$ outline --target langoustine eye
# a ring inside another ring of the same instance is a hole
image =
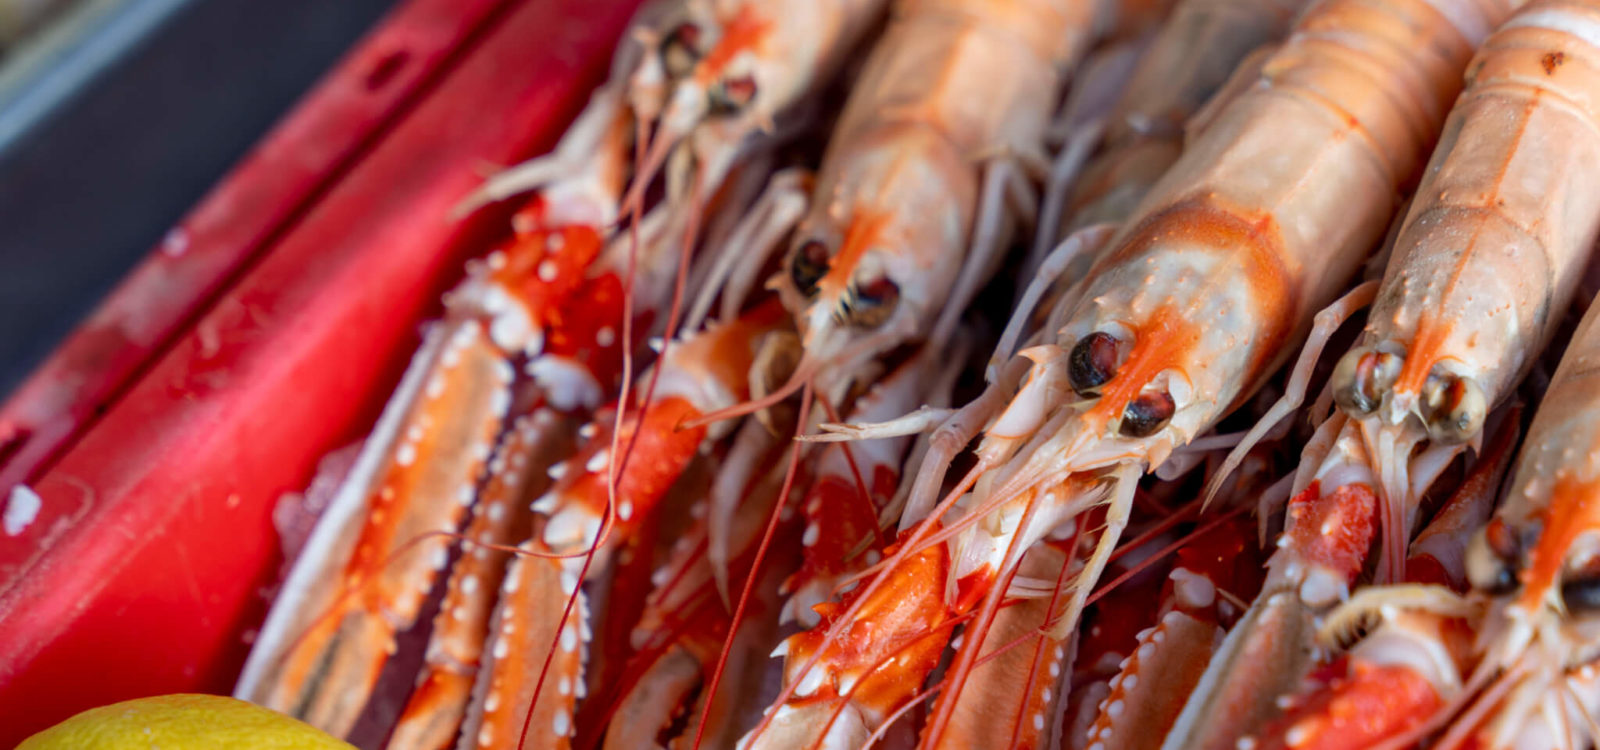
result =
[[[758,89],[752,76],[747,75],[725,79],[714,84],[708,90],[710,112],[714,115],[730,115],[743,111],[754,99]]]
[[[849,306],[851,324],[860,327],[876,327],[886,322],[895,310],[899,297],[899,286],[887,277],[880,277],[859,286],[852,295],[852,300]]]
[[[1069,353],[1068,374],[1068,383],[1078,395],[1087,398],[1097,396],[1101,387],[1115,376],[1118,363],[1119,351],[1121,342],[1111,334],[1097,331],[1081,338]]]
[[[674,78],[681,78],[689,75],[702,56],[699,47],[702,35],[700,27],[692,22],[686,22],[674,28],[662,41],[661,54],[663,64],[668,74]]]
[[[809,297],[816,293],[817,285],[830,268],[828,247],[821,241],[813,239],[805,242],[795,251],[790,268],[790,277],[798,291],[803,295]]]
[[[1564,578],[1561,587],[1561,594],[1564,605],[1570,612],[1585,613],[1600,611],[1600,571],[1593,571],[1581,576]]]
[[[1398,355],[1364,346],[1353,349],[1340,359],[1331,376],[1332,390],[1335,402],[1346,412],[1354,416],[1362,416],[1375,412],[1397,380],[1403,365],[1403,358]]]
[[[1483,392],[1470,380],[1445,373],[1434,373],[1429,376],[1422,389],[1421,404],[1422,415],[1431,437],[1438,442],[1456,444],[1467,441],[1480,432],[1486,415],[1487,405]]]
[[[1142,438],[1154,434],[1168,424],[1175,412],[1175,402],[1171,395],[1164,391],[1152,391],[1141,394],[1128,403],[1118,427],[1119,433],[1125,437]]]

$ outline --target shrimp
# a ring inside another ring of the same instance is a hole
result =
[[[1271,563],[1274,575],[1241,630],[1282,627],[1322,612],[1342,598],[1365,565],[1371,539],[1380,532],[1379,580],[1399,581],[1420,498],[1453,459],[1480,438],[1487,410],[1508,396],[1552,334],[1571,298],[1600,227],[1600,186],[1585,169],[1568,168],[1577,154],[1600,154],[1600,119],[1568,103],[1589,96],[1588,81],[1550,69],[1527,51],[1534,44],[1563,59],[1590,59],[1595,53],[1583,38],[1515,19],[1487,41],[1470,68],[1469,83],[1446,124],[1441,141],[1401,230],[1361,340],[1339,360],[1329,384],[1341,413],[1321,426],[1318,440],[1302,454],[1285,541]],[[1308,644],[1302,644],[1299,658],[1281,660],[1275,684],[1246,679],[1232,653],[1214,663],[1221,696],[1247,692],[1263,703],[1307,667]],[[1294,640],[1283,630],[1236,636],[1239,650],[1250,640]],[[1196,702],[1193,717],[1217,716]],[[1543,18],[1532,8],[1516,19]],[[1301,364],[1316,357],[1314,344]]]
[[[1062,73],[1087,47],[1094,8],[1088,3],[1057,0],[907,0],[877,44],[836,125],[807,207],[795,228],[793,242],[773,283],[800,330],[801,359],[786,384],[765,396],[687,423],[697,425],[764,409],[809,386],[833,403],[861,376],[865,362],[913,340],[949,341],[968,303],[994,267],[1016,217],[1030,218],[1035,200],[1024,165],[1044,163],[1043,138]],[[761,227],[745,232],[750,236],[780,236],[784,233]],[[765,263],[764,253],[750,253],[744,263]]]
[[[642,13],[635,40],[620,45],[611,75],[552,153],[496,176],[463,204],[463,210],[530,190],[538,191],[513,218],[514,237],[469,269],[468,278],[448,296],[442,333],[414,359],[412,385],[392,397],[390,432],[374,432],[358,485],[347,487],[342,527],[297,562],[289,592],[273,613],[238,686],[238,694],[295,713],[334,733],[343,734],[352,726],[392,648],[394,633],[408,626],[448,555],[449,539],[477,495],[477,484],[496,442],[513,419],[513,393],[529,381],[540,391],[533,400],[566,411],[593,409],[614,390],[635,339],[625,333],[634,322],[647,324],[667,308],[680,255],[691,249],[695,215],[719,186],[756,131],[801,101],[826,81],[881,12],[882,0],[806,1],[771,7],[755,3],[687,3],[653,7]],[[658,206],[621,236],[614,232],[626,203],[637,204],[651,173],[630,165],[630,144],[656,119],[654,148],[691,138],[702,173],[683,178],[691,198]],[[319,584],[338,579],[350,595]],[[439,497],[456,497],[461,503],[429,502]]]
[[[1330,384],[1335,402],[1359,424],[1363,439],[1373,456],[1385,505],[1385,551],[1393,562],[1403,557],[1404,541],[1415,521],[1415,500],[1425,481],[1406,462],[1419,444],[1460,446],[1479,441],[1486,412],[1510,393],[1552,336],[1563,311],[1569,307],[1600,227],[1600,183],[1586,170],[1568,167],[1600,152],[1600,121],[1593,110],[1569,106],[1596,91],[1584,75],[1560,75],[1564,59],[1593,59],[1599,54],[1592,42],[1558,24],[1545,28],[1541,11],[1529,9],[1492,36],[1471,66],[1469,86],[1447,122],[1439,147],[1400,235],[1361,342],[1339,360]],[[1548,55],[1529,56],[1529,44],[1546,44]],[[1430,460],[1425,456],[1411,459],[1411,466]]]
[[[614,220],[627,162],[626,134],[614,117],[621,90],[615,78],[599,90],[555,150],[573,160],[576,167],[552,180],[511,219],[515,235],[468,267],[467,278],[446,296],[445,319],[428,335],[363,449],[361,457],[305,553],[300,555],[256,642],[235,690],[237,696],[290,712],[334,734],[343,736],[353,725],[391,651],[396,633],[408,626],[450,552],[448,538],[478,496],[478,481],[504,428],[521,415],[512,414],[519,358],[580,356],[594,365],[542,380],[541,401],[570,408],[590,399],[609,369],[604,356],[589,356],[596,336],[574,337],[577,326],[563,313],[574,293],[605,309],[608,296],[603,281],[585,280],[585,270],[603,247],[603,225]],[[541,420],[541,434],[526,436],[534,444],[552,439],[553,421]],[[616,54],[619,67],[628,64],[638,51],[625,43]],[[444,718],[465,707],[429,701]],[[465,700],[456,690],[443,702]]]
[[[702,196],[713,193],[760,132],[773,130],[778,119],[805,103],[840,68],[856,44],[880,19],[886,0],[683,0],[645,9],[629,36],[640,49],[613,65],[613,80],[618,82],[616,99],[611,105],[619,118],[650,138],[634,174],[627,201],[635,204],[670,154],[679,154],[667,184],[680,204],[685,186],[698,185]],[[518,165],[493,178],[465,204],[470,207],[537,188],[554,175],[581,164],[581,153],[558,152]]]
[[[870,57],[835,128],[804,214],[799,216],[782,270],[771,282],[799,323],[803,358],[789,382],[766,397],[704,418],[719,419],[763,409],[818,378],[818,392],[835,396],[857,377],[862,364],[900,344],[919,339],[948,340],[971,297],[994,267],[1016,220],[1031,218],[1036,200],[1028,172],[1046,163],[1043,142],[1049,111],[1065,71],[1087,46],[1094,7],[1087,3],[1055,0],[906,0]],[[766,253],[751,253],[742,263],[763,264]],[[781,231],[757,230],[750,236],[782,236]]]
[[[863,596],[897,575],[899,562],[948,536],[952,557],[945,598],[958,608],[983,602],[979,633],[1005,590],[994,583],[1013,569],[1022,552],[1059,524],[1098,504],[1108,504],[1105,527],[1051,633],[1061,635],[1075,627],[1091,582],[1097,579],[1127,522],[1137,478],[1212,425],[1271,376],[1286,349],[1341,290],[1387,227],[1398,193],[1416,176],[1473,49],[1507,10],[1500,2],[1450,4],[1447,13],[1423,2],[1331,0],[1309,10],[1288,42],[1262,64],[1263,81],[1230,101],[1158,184],[1070,299],[1057,340],[1026,349],[1032,372],[1010,403],[989,409],[975,467],[914,531]],[[946,465],[924,461],[917,484],[933,494]],[[935,713],[922,740],[933,745],[951,721],[949,709]],[[957,658],[945,689],[959,692],[974,659]],[[958,521],[939,518],[954,505]],[[914,496],[907,507],[931,504]]]

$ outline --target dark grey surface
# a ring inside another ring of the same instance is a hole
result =
[[[32,101],[51,101],[30,128],[10,137],[0,132],[0,397],[8,393],[227,170],[397,0],[129,0],[108,23],[126,26],[94,29],[69,64],[109,54],[109,65],[81,82],[69,75]],[[142,5],[150,9],[143,18],[136,15]]]

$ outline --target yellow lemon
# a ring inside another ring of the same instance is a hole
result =
[[[354,750],[352,746],[288,716],[243,701],[221,696],[194,694],[177,694],[137,699],[88,710],[25,740],[16,750],[148,750],[155,747],[164,750]]]

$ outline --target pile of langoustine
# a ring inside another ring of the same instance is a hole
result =
[[[470,265],[288,575],[239,683],[238,695],[385,747],[1058,747],[1077,748],[1590,747],[1600,706],[1600,312],[1574,326],[1600,212],[1600,1],[1562,0],[1176,0],[683,0],[646,7],[587,108],[552,153],[493,177],[463,207],[520,200],[510,238]]]

